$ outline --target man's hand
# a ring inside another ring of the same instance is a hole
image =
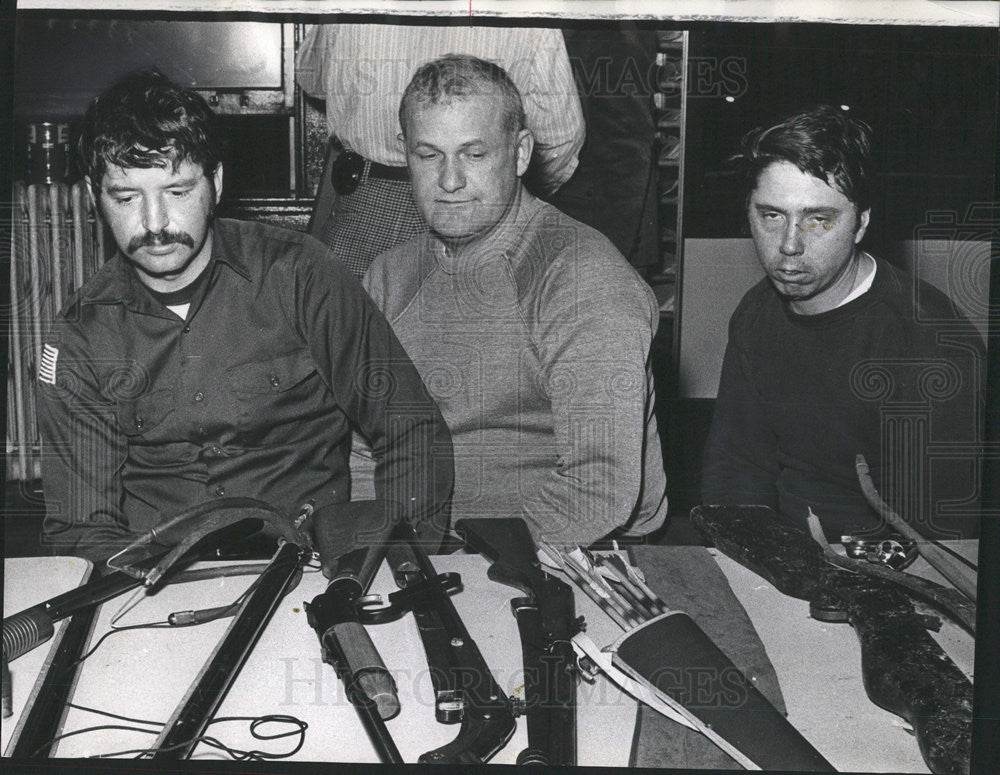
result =
[[[382,500],[364,500],[324,506],[312,514],[310,527],[314,541],[314,545],[318,551],[324,576],[331,579],[337,575],[339,568],[339,560],[350,552],[384,543],[393,525],[391,504]]]

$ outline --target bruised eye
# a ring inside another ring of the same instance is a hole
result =
[[[820,228],[829,231],[835,224],[835,219],[828,216],[811,216],[806,222],[806,226],[811,229]]]

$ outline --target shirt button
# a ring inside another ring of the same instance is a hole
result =
[[[221,456],[222,452],[221,448],[217,446],[213,446],[211,450],[212,454],[216,456]]]
[[[200,402],[203,400],[204,396],[203,392],[199,391],[195,393],[193,398],[195,402]]]
[[[225,495],[226,491],[224,487],[220,485],[216,487],[214,491],[217,496],[221,497]]]
[[[189,325],[185,325],[182,330],[182,333],[189,333],[191,329]]]
[[[137,430],[141,430],[144,425],[144,419],[140,416],[135,416],[134,423]]]
[[[269,378],[269,381],[272,386],[276,388],[280,385],[280,378],[276,375],[272,374]]]
[[[203,436],[207,435],[207,429],[204,425],[200,425],[197,430],[199,435]]]

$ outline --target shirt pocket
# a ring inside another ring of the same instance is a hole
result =
[[[236,404],[238,429],[244,444],[259,444],[289,442],[307,432],[310,422],[322,408],[327,391],[319,376],[316,364],[305,349],[274,357],[250,362],[231,368],[228,375],[229,385]]]
[[[172,391],[168,389],[159,389],[145,394],[134,399],[119,399],[117,406],[118,425],[120,430],[128,439],[129,443],[151,443],[162,439],[163,422],[172,411],[174,399]]]
[[[176,438],[176,431],[171,420],[175,405],[175,398],[172,389],[158,389],[133,399],[119,399],[117,406],[117,425],[128,446],[127,459],[130,467],[138,470],[146,467],[176,464],[191,454],[185,450],[185,445]]]

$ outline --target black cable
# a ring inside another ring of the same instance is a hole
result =
[[[108,637],[117,633],[133,630],[142,629],[155,629],[164,628],[168,629],[172,626],[166,622],[150,622],[146,623],[116,627],[103,634],[90,649],[71,664],[70,667],[76,666],[93,655]]]
[[[138,732],[149,734],[157,734],[157,730],[144,729],[139,727],[120,725],[111,725],[110,724],[83,728],[59,734],[53,737],[48,741],[37,749],[31,756],[34,757],[47,748],[49,748],[56,742],[74,736],[95,731],[112,730],[120,730]]]
[[[209,724],[238,721],[250,721],[250,734],[257,740],[277,740],[298,735],[298,743],[291,751],[280,754],[274,754],[259,750],[241,751],[220,745],[229,755],[238,760],[252,760],[256,761],[289,758],[298,752],[304,744],[305,733],[308,728],[308,723],[293,716],[282,714],[269,714],[264,716],[252,717],[245,716],[223,717],[213,719]],[[294,729],[284,732],[266,734],[258,730],[263,724],[283,723],[293,725]],[[212,743],[207,738],[202,742]],[[237,752],[242,756],[234,756]]]
[[[259,584],[259,578],[253,581],[233,602],[227,605],[212,609],[207,609],[211,614],[204,618],[196,616],[190,621],[183,617],[174,622],[168,617],[167,621],[157,622],[151,622],[117,627],[112,624],[112,629],[102,635],[90,649],[71,664],[70,667],[76,666],[93,655],[108,637],[116,633],[133,630],[165,628],[170,629],[180,626],[193,626],[207,623],[231,614],[254,589]],[[170,616],[172,617],[177,613],[196,615],[203,612],[176,612]]]
[[[70,702],[66,702],[67,707],[87,712],[137,724],[143,724],[161,727],[166,724],[162,721],[153,721],[135,718],[113,713],[106,711],[77,704]]]
[[[177,744],[167,749],[138,748],[94,755],[88,758],[107,758],[138,754],[137,758],[153,754],[159,750],[168,750],[199,742],[222,751],[235,761],[262,761],[288,758],[295,755],[303,746],[308,723],[293,716],[282,714],[270,714],[262,716],[232,716],[213,719],[209,724],[249,721],[249,730],[252,737],[258,740],[278,740],[298,735],[298,742],[292,750],[280,753],[272,753],[255,749],[243,750],[227,745],[214,736],[202,735],[192,740]],[[150,725],[161,729],[146,729],[138,726],[107,724],[83,728],[58,735],[47,742],[48,747],[62,739],[89,732],[109,730],[118,730],[151,734],[158,734],[165,725],[164,722],[134,718],[73,703],[67,703],[67,707],[136,724]],[[264,724],[292,724],[292,729],[282,732],[265,733],[259,730]]]
[[[250,721],[250,734],[257,740],[276,740],[297,735],[299,740],[289,752],[273,753],[256,749],[244,750],[227,745],[214,736],[204,734],[192,739],[175,744],[166,748],[132,749],[96,755],[90,758],[105,758],[135,754],[140,758],[162,751],[166,751],[201,743],[224,752],[232,759],[238,761],[262,761],[284,759],[292,757],[303,747],[308,723],[296,717],[282,714],[271,714],[263,716],[240,716],[215,718],[209,724],[238,721]],[[288,731],[266,734],[259,731],[261,724],[282,723],[291,724],[294,728]]]

